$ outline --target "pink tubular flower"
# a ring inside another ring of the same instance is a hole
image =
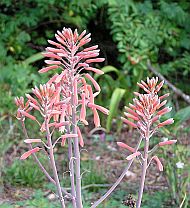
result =
[[[77,131],[79,139],[79,143],[81,147],[84,147],[84,141],[79,127],[77,127]]]
[[[37,72],[41,73],[45,73],[53,69],[57,69],[58,67],[58,65],[54,65],[47,67],[43,68]]]
[[[32,120],[36,120],[36,117],[31,115],[28,113],[22,110],[20,110],[20,112],[23,116],[27,117]]]
[[[158,169],[160,170],[158,171],[163,171],[163,166],[158,157],[156,156],[152,157],[152,159],[156,161]]]
[[[159,91],[163,85],[163,81],[158,84],[158,78],[157,77],[151,79],[147,78],[147,83],[146,83],[142,80],[141,83],[137,83],[139,87],[143,89],[146,93],[147,94],[134,93],[138,97],[133,99],[133,104],[129,104],[130,108],[128,107],[124,108],[128,111],[123,114],[127,117],[127,119],[122,117],[123,122],[133,127],[138,129],[143,137],[145,137],[145,131],[146,133],[148,128],[150,130],[155,128],[154,125],[157,121],[159,124],[156,126],[159,128],[165,125],[168,125],[173,123],[174,122],[172,118],[167,120],[167,121],[160,123],[159,123],[160,117],[171,111],[172,108],[168,107],[164,107],[167,101],[165,100],[161,102],[160,101],[162,97],[162,100],[169,95],[167,93],[163,96],[159,97],[158,94]]]
[[[122,142],[117,142],[117,145],[123,148],[127,149],[131,152],[134,153],[135,151],[135,149]]]
[[[138,152],[136,152],[130,155],[125,159],[130,160],[131,160],[140,155],[142,153]]]
[[[163,127],[163,126],[173,124],[174,122],[173,118],[171,118],[167,120],[159,124],[158,123],[158,128]]]
[[[88,71],[92,71],[93,72],[101,75],[105,73],[104,72],[98,69],[91,67],[86,67],[88,68],[84,68]]]
[[[93,108],[94,110],[94,108],[98,110],[107,115],[109,114],[109,110],[107,110],[107,109],[103,107],[92,103],[88,103],[88,107]]]
[[[167,107],[157,112],[157,116],[158,114],[160,116],[165,114],[171,111],[173,109],[169,107]]]
[[[99,92],[101,91],[99,84],[93,79],[95,78],[92,78],[90,74],[85,74],[85,77],[90,80],[93,84],[96,90]]]
[[[76,134],[66,134],[61,136],[62,139],[61,146],[64,146],[65,144],[66,139],[69,138],[74,138],[79,136]]]
[[[100,127],[100,120],[97,110],[93,108],[92,111],[93,109],[94,117],[94,121],[95,127]]]
[[[170,140],[162,142],[161,142],[157,145],[162,146],[174,144],[178,141],[176,140]]]
[[[33,143],[41,143],[43,141],[40,139],[27,139],[23,141],[28,144]]]
[[[122,117],[121,116],[121,120],[125,123],[129,125],[134,128],[137,128],[137,125],[134,123]]]
[[[32,154],[39,151],[41,149],[38,147],[36,147],[24,153],[20,158],[21,160],[25,160],[26,159]]]
[[[82,104],[80,116],[80,121],[81,121],[86,125],[88,125],[88,122],[86,120],[86,105],[85,94],[84,93],[80,96],[82,96]]]

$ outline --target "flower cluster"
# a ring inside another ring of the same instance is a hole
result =
[[[167,102],[167,100],[163,100],[170,95],[166,94],[162,96],[158,96],[157,94],[160,90],[163,85],[163,81],[159,84],[157,86],[158,80],[157,76],[156,78],[151,79],[147,78],[147,82],[146,84],[144,81],[140,81],[142,82],[137,85],[142,88],[147,94],[142,94],[135,92],[134,94],[138,97],[133,99],[133,104],[129,104],[129,107],[124,108],[128,111],[123,114],[127,117],[127,118],[122,117],[123,122],[133,127],[138,129],[144,139],[145,138],[147,137],[146,133],[149,132],[152,134],[156,129],[166,125],[168,125],[174,123],[173,118],[171,118],[163,122],[159,122],[162,115],[164,115],[172,110],[172,108],[170,107],[164,107]],[[158,123],[156,126],[152,125],[156,123]],[[134,120],[134,122],[129,120],[128,119],[130,119]]]
[[[52,47],[47,47],[44,56],[48,58],[45,62],[47,66],[39,70],[39,73],[45,73],[51,70],[59,70],[60,73],[57,73],[52,76],[46,84],[41,85],[32,89],[32,94],[26,94],[27,101],[24,105],[24,97],[14,99],[18,107],[17,118],[21,121],[26,138],[25,143],[29,144],[30,150],[24,153],[21,157],[21,159],[25,159],[33,154],[42,171],[47,175],[47,171],[42,166],[35,153],[41,150],[44,150],[49,157],[53,171],[55,180],[51,179],[56,184],[62,206],[65,207],[60,184],[55,163],[54,153],[53,149],[57,143],[61,140],[61,145],[64,146],[65,142],[68,141],[68,153],[71,170],[72,196],[74,207],[82,207],[81,188],[80,163],[80,154],[79,145],[83,147],[84,143],[81,132],[79,122],[85,125],[89,125],[86,119],[87,108],[91,109],[93,113],[95,127],[101,126],[98,111],[108,115],[108,110],[101,106],[95,104],[94,99],[101,91],[100,87],[94,78],[89,73],[103,74],[103,72],[91,65],[98,63],[103,62],[105,58],[97,58],[99,54],[98,44],[84,49],[84,45],[90,42],[91,38],[90,39],[91,34],[86,34],[86,30],[79,34],[76,29],[73,33],[71,29],[64,28],[61,32],[59,30],[55,36],[56,41],[48,40]],[[46,136],[46,141],[42,141],[41,139],[33,139],[29,138],[24,122],[26,117],[27,118],[37,122],[40,127],[41,132],[44,132]],[[53,133],[58,129],[60,137],[55,140],[52,137]],[[32,144],[35,144],[40,142],[42,147],[33,147]],[[42,117],[38,120],[34,115],[38,116],[36,112]],[[73,163],[73,158],[75,158],[76,163]],[[76,175],[75,185],[74,183],[75,173]],[[43,144],[46,148],[43,149]]]
[[[172,117],[162,122],[160,122],[161,117],[173,109],[170,107],[165,107],[167,100],[165,100],[169,95],[169,93],[159,96],[158,94],[164,83],[163,81],[158,84],[158,77],[151,79],[147,78],[147,83],[142,81],[136,84],[145,91],[145,95],[137,92],[134,93],[136,97],[133,100],[133,104],[129,103],[129,107],[125,107],[126,112],[124,112],[125,117],[121,117],[122,121],[132,127],[137,129],[140,133],[141,137],[148,141],[152,135],[160,128],[166,125],[171,125],[174,121]],[[134,153],[126,158],[129,160],[141,154],[133,148],[121,142],[118,142],[118,145],[129,150],[129,151]],[[165,142],[160,142],[157,146],[162,146],[175,143],[177,140],[172,140]],[[159,160],[156,155],[152,159],[156,161],[160,171],[162,170]]]
[[[45,124],[45,119],[47,118],[49,127],[53,127],[58,128],[63,134],[65,131],[65,125],[71,125],[72,110],[73,104],[76,105],[77,111],[80,112],[77,116],[77,121],[79,121],[86,125],[88,125],[86,118],[86,109],[87,107],[91,109],[94,115],[94,123],[96,127],[100,126],[100,121],[97,109],[105,114],[108,114],[108,110],[94,103],[94,99],[100,92],[100,87],[98,84],[88,72],[91,71],[100,74],[104,74],[101,70],[91,67],[90,64],[93,63],[102,62],[105,58],[96,58],[99,54],[99,50],[97,45],[89,47],[79,51],[80,48],[90,41],[90,34],[85,35],[87,31],[84,31],[79,35],[76,29],[73,33],[70,29],[63,28],[63,32],[57,31],[55,37],[59,43],[51,40],[47,41],[54,47],[47,47],[44,56],[51,59],[45,61],[49,66],[43,68],[38,72],[44,73],[50,70],[54,70],[59,68],[63,70],[60,74],[56,73],[47,83],[48,84],[41,85],[32,89],[33,95],[26,94],[28,101],[24,107],[24,98],[15,98],[15,101],[18,108],[17,118],[26,117],[33,120],[37,118],[29,113],[32,109],[39,112],[44,119],[43,123],[41,125],[41,131],[46,131]],[[78,135],[82,142],[82,135],[78,127]],[[87,79],[91,82],[93,86],[87,83]],[[96,90],[93,94],[93,88]]]

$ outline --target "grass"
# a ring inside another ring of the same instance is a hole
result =
[[[32,197],[32,199],[17,202],[13,205],[6,203],[0,205],[0,208],[18,208],[22,207],[27,208],[60,208],[59,202],[57,201],[51,201],[51,204],[48,199],[44,197],[44,193],[42,189],[40,189],[36,191]],[[145,194],[144,197],[144,204],[141,208],[171,208],[171,207],[168,200],[169,195],[167,191],[163,191],[165,192],[158,192],[150,196],[150,194]],[[118,190],[113,195],[113,197],[108,200],[104,201],[98,208],[125,208],[129,206],[127,206],[123,204],[123,200],[127,194],[126,191]],[[92,194],[88,192],[84,192],[85,198],[91,198]],[[90,201],[85,201],[84,206],[84,208],[89,208],[90,206]],[[68,205],[67,204],[68,208],[72,206]],[[174,206],[173,206],[173,208],[178,208]]]
[[[27,160],[21,161],[18,159],[14,160],[13,164],[10,166],[5,168],[4,173],[4,180],[14,186],[25,186],[30,187],[37,188],[42,186],[45,180],[45,176],[35,163],[33,160],[33,158],[28,158]]]

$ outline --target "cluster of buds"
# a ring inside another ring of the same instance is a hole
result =
[[[80,51],[78,49],[90,41],[90,34],[85,35],[86,31],[84,31],[79,35],[76,29],[73,33],[70,29],[63,28],[63,32],[57,31],[55,37],[59,43],[49,40],[47,41],[54,47],[47,47],[44,56],[52,59],[44,61],[50,66],[43,68],[38,72],[44,73],[50,70],[54,70],[59,68],[63,71],[59,74],[55,74],[46,84],[33,88],[32,91],[34,96],[26,94],[28,100],[24,106],[24,98],[15,98],[16,105],[18,106],[17,117],[18,119],[27,117],[38,122],[35,116],[28,114],[32,109],[39,112],[44,119],[43,123],[41,125],[41,131],[45,131],[45,119],[47,118],[49,127],[53,127],[58,128],[64,134],[65,126],[71,124],[72,110],[72,105],[75,104],[78,112],[80,112],[76,119],[86,125],[88,125],[86,118],[86,109],[87,107],[91,109],[94,115],[94,123],[96,127],[100,126],[100,121],[97,109],[105,114],[108,114],[108,110],[94,103],[94,99],[100,92],[100,87],[91,75],[85,72],[92,71],[99,74],[104,74],[101,70],[89,66],[89,64],[104,61],[104,58],[96,58],[99,54],[99,50],[97,45],[89,47]],[[83,142],[82,135],[78,127],[78,134]],[[94,87],[87,83],[87,79],[91,82]],[[96,91],[93,94],[93,87]],[[71,99],[73,94],[73,100]]]
[[[51,58],[50,60],[46,60],[45,63],[49,65],[51,65],[40,70],[38,72],[42,73],[59,68],[63,69],[64,70],[72,71],[72,73],[76,73],[84,69],[88,71],[92,71],[99,74],[103,74],[104,73],[100,70],[96,68],[90,67],[89,64],[94,63],[100,62],[104,61],[104,58],[95,58],[100,55],[99,54],[98,44],[79,51],[79,47],[80,48],[92,40],[90,39],[91,34],[90,33],[86,35],[86,31],[84,31],[79,35],[76,29],[73,34],[72,29],[69,29],[63,28],[63,32],[57,31],[57,34],[55,34],[55,38],[57,39],[58,43],[51,40],[47,41],[54,47],[47,47],[44,56],[47,57]]]
[[[82,207],[80,165],[80,156],[79,145],[83,147],[84,143],[79,125],[80,122],[85,125],[89,125],[86,118],[87,108],[91,109],[93,114],[95,127],[101,126],[98,111],[100,111],[105,114],[109,113],[107,109],[94,103],[95,98],[100,92],[100,87],[94,78],[88,72],[102,74],[104,73],[100,70],[91,66],[91,64],[99,63],[104,61],[104,58],[97,58],[99,55],[99,50],[97,45],[86,48],[84,48],[84,45],[90,42],[91,38],[90,39],[91,34],[86,34],[85,30],[79,35],[76,29],[73,33],[71,29],[63,28],[62,32],[58,31],[55,35],[56,41],[48,40],[52,47],[47,47],[44,56],[50,59],[44,61],[47,65],[49,65],[39,70],[39,73],[45,73],[49,71],[57,69],[62,72],[54,74],[46,84],[35,87],[32,91],[33,94],[26,94],[27,100],[25,105],[23,97],[15,99],[16,105],[18,106],[17,117],[22,123],[26,137],[25,143],[29,144],[30,150],[22,155],[20,159],[25,159],[33,154],[36,157],[35,153],[42,149],[42,150],[46,151],[50,159],[59,196],[62,207],[65,207],[59,180],[57,173],[54,156],[53,149],[57,143],[61,140],[61,145],[64,146],[65,142],[68,141],[68,153],[71,170],[71,186],[73,197],[73,207]],[[32,139],[27,136],[25,125],[25,118],[31,119],[39,124],[41,132],[45,132],[46,136],[46,141],[42,141],[41,139]],[[58,130],[61,136],[55,140],[51,137],[55,130]],[[37,112],[41,116],[40,123],[32,113]],[[40,143],[46,147],[44,149],[38,146],[33,148],[32,144]],[[76,180],[74,185],[75,172],[76,174]],[[77,161],[74,165],[73,158]],[[44,167],[40,169],[44,172]],[[36,159],[39,165],[41,163]],[[47,176],[47,171],[45,173]]]
[[[158,84],[158,77],[151,79],[147,78],[147,83],[142,81],[136,84],[145,91],[145,95],[137,92],[133,92],[137,97],[133,99],[133,104],[129,103],[129,107],[125,107],[126,112],[124,112],[125,117],[121,117],[122,121],[126,124],[138,130],[142,138],[148,141],[156,131],[163,126],[173,124],[174,121],[172,117],[162,122],[160,122],[161,117],[173,109],[170,107],[165,107],[167,100],[165,100],[169,95],[169,93],[159,96],[158,94],[164,83],[164,80]],[[134,153],[126,158],[130,160],[135,157],[140,155],[140,152],[135,151],[135,149],[121,142],[118,142],[118,145],[129,150],[129,151]],[[162,146],[175,143],[177,140],[172,140],[160,143],[158,146]],[[157,163],[159,168],[161,167],[158,161],[159,159],[155,156],[151,159],[154,159]],[[158,169],[161,170],[163,169],[161,168]]]

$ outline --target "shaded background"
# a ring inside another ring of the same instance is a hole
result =
[[[121,155],[116,153],[117,148],[114,142],[119,138],[125,140],[133,138],[130,143],[134,144],[136,135],[129,129],[122,129],[119,119],[125,105],[132,100],[132,91],[137,91],[136,82],[149,76],[155,76],[147,67],[148,59],[152,67],[183,93],[190,95],[190,2],[183,0],[178,1],[168,0],[141,1],[123,0],[56,0],[1,0],[0,5],[0,105],[0,145],[1,185],[2,201],[13,203],[21,202],[18,206],[31,207],[46,207],[48,202],[41,190],[44,179],[37,168],[32,171],[33,163],[29,160],[23,166],[17,159],[25,147],[22,143],[22,135],[14,116],[16,108],[13,101],[15,96],[20,96],[31,91],[32,86],[45,83],[52,74],[38,74],[38,70],[44,65],[41,53],[47,46],[47,39],[54,39],[54,33],[64,27],[76,28],[81,32],[85,29],[93,35],[91,45],[98,44],[101,50],[101,57],[105,57],[105,62],[99,66],[106,74],[102,76],[95,76],[102,88],[102,92],[97,99],[98,103],[110,109],[110,114],[107,120],[103,119],[102,126],[106,128],[108,134],[100,133],[93,135],[93,140],[87,140],[87,148],[92,155],[89,162],[86,161],[89,156],[84,156],[84,167],[93,171],[84,179],[86,185],[94,183],[103,184],[111,184],[123,168],[118,168],[118,172],[107,174],[113,167],[97,174],[92,170],[97,164],[97,157],[102,157],[100,164],[105,163],[107,157],[109,162],[114,160],[119,161],[125,158],[125,153]],[[165,170],[160,183],[158,180],[158,189],[150,189],[156,193],[154,202],[145,197],[146,207],[178,207],[182,203],[182,207],[188,207],[189,191],[189,139],[190,110],[189,103],[173,90],[165,86],[163,91],[172,93],[168,104],[174,108],[168,117],[174,117],[176,122],[172,127],[163,130],[155,142],[165,137],[178,139],[178,144],[170,149],[164,149],[159,153],[165,160]],[[105,203],[104,207],[123,207],[122,203],[129,193],[136,194],[135,185],[133,189],[120,190],[111,202]],[[106,191],[99,188],[86,189],[85,196],[90,202],[97,195],[94,191]],[[22,186],[29,187],[35,187],[24,197],[20,197]],[[105,142],[95,156],[93,146],[98,145],[101,136]],[[19,197],[11,196],[7,193],[15,189],[21,191]],[[27,199],[33,196],[37,204],[42,203],[42,205],[28,205]],[[179,162],[183,163],[182,168],[175,166]],[[88,135],[91,128],[83,130]],[[167,193],[160,187],[166,187]],[[3,207],[12,207],[4,203]],[[137,174],[132,184],[136,183]],[[36,186],[39,193],[35,195]],[[41,196],[38,202],[37,195]]]

